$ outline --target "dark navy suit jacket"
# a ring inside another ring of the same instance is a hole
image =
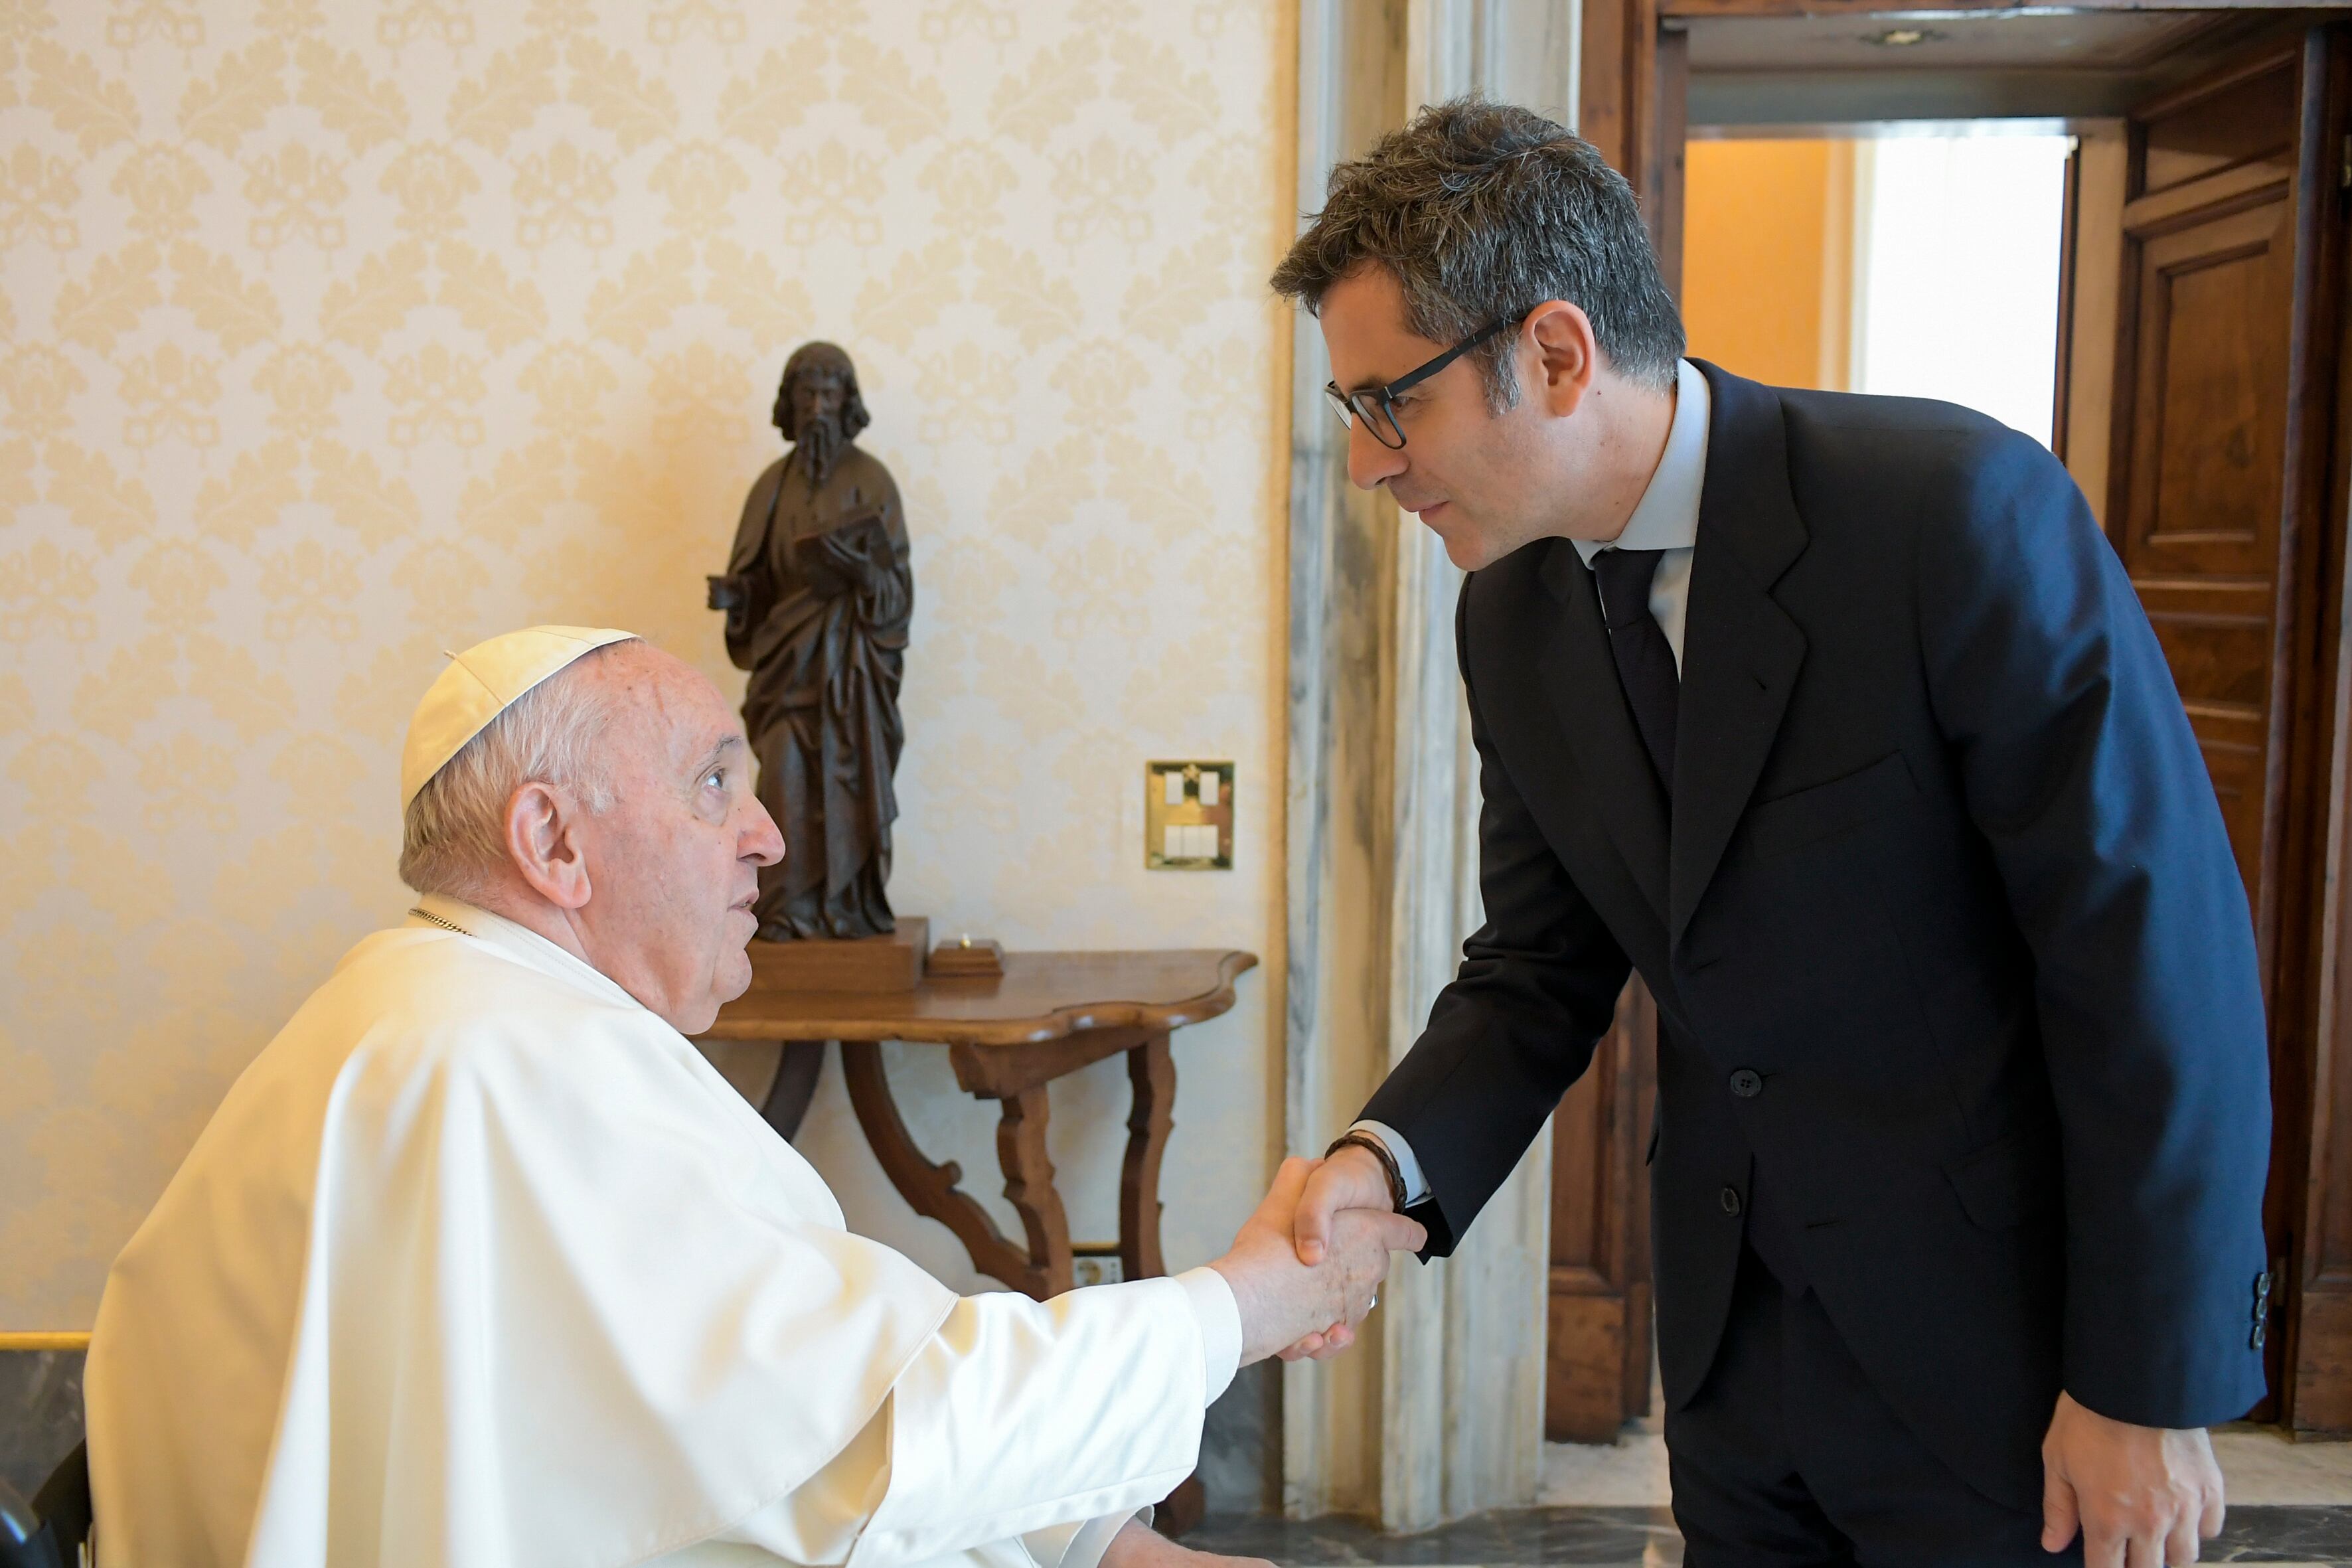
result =
[[[1482,774],[1481,875],[1486,917],[1418,1042],[1362,1112],[1402,1132],[1427,1176],[1432,1254],[1447,1254],[1590,1058],[1632,964],[1657,997],[1660,1121],[1653,1152],[1654,1287],[1665,1397],[1683,1405],[1706,1375],[1729,1303],[1750,1182],[1768,1186],[1824,1310],[1882,1395],[1928,1446],[1976,1487],[2029,1510],[2041,1505],[2040,1441],[2062,1386],[2089,1409],[2132,1423],[2186,1428],[2237,1417],[2264,1392],[2253,1329],[2270,1121],[2264,1025],[2247,901],[2196,741],[2137,595],[2064,469],[2040,445],[1985,417],[1945,404],[1773,389],[1705,366],[1714,402],[1687,614],[1672,806],[1659,791],[1614,671],[1591,576],[1566,540],[1538,541],[1466,579],[1457,636]],[[1760,1093],[1731,1090],[1742,1070],[1762,1075]]]

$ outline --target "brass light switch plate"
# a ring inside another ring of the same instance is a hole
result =
[[[1146,868],[1202,870],[1232,868],[1234,764],[1228,761],[1152,761],[1146,763]]]

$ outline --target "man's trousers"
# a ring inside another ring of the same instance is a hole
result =
[[[1732,1307],[1714,1365],[1694,1401],[1665,1417],[1675,1515],[1686,1542],[1687,1568],[2038,1568],[2081,1560],[2079,1542],[2057,1556],[2042,1552],[2040,1513],[2023,1513],[1971,1488],[1920,1442],[1873,1388],[1811,1292],[1788,1296],[1752,1251],[1743,1250]]]

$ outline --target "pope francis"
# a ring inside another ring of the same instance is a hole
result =
[[[1288,1238],[1307,1163],[1293,1162],[1224,1258],[1182,1276],[1075,1290],[1044,1305],[1010,1292],[959,1298],[891,1249],[848,1233],[832,1194],[687,1041],[747,985],[758,870],[786,849],[751,791],[743,731],[720,694],[687,665],[622,632],[549,626],[499,637],[455,657],[418,706],[403,753],[404,879],[422,895],[406,923],[362,940],[242,1075],[109,1277],[88,1358],[86,1393],[100,1560],[107,1567],[730,1564],[957,1564],[978,1568],[1153,1568],[1199,1558],[1138,1522],[1195,1465],[1203,1411],[1242,1364],[1367,1310],[1391,1250],[1423,1244],[1411,1221],[1359,1212],[1322,1267],[1300,1266]]]

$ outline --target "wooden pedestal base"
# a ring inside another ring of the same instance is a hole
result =
[[[929,942],[928,917],[901,917],[894,932],[877,937],[846,940],[752,941],[748,947],[753,972],[751,993],[912,994],[923,982]]]

